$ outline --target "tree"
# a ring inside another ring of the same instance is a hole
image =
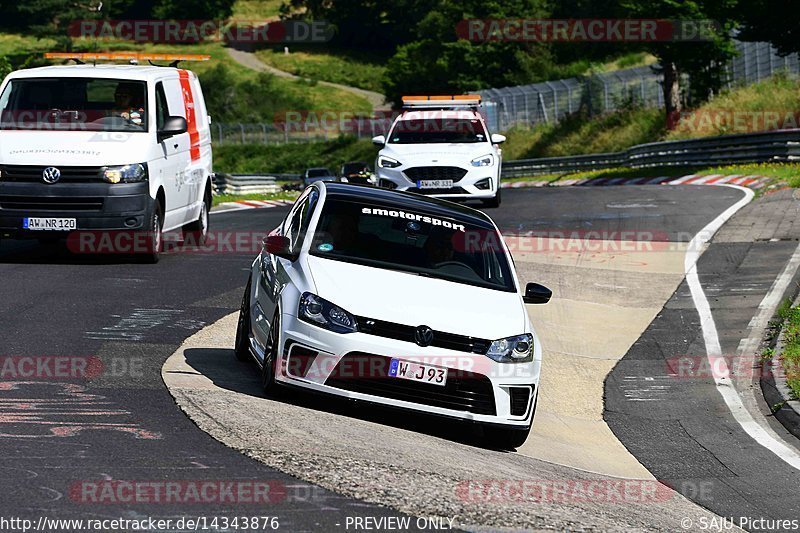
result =
[[[691,81],[693,94],[702,99],[720,88],[722,77],[722,68],[736,53],[731,35],[735,24],[734,16],[737,0],[622,0],[620,5],[631,18],[672,20],[682,24],[684,29],[689,29],[687,22],[716,21],[716,25],[703,25],[704,41],[689,41],[673,40],[643,43],[642,48],[658,58],[661,72],[664,77],[663,87],[666,116],[669,121],[682,111],[682,78],[685,73]]]
[[[736,38],[746,41],[763,41],[770,42],[777,50],[780,55],[787,55],[800,51],[800,4],[795,0],[749,0],[747,9],[741,9],[740,17],[742,24]]]

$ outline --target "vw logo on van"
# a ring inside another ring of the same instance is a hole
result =
[[[51,166],[44,169],[42,173],[42,178],[45,183],[52,184],[58,182],[61,176],[61,173],[59,169]]]

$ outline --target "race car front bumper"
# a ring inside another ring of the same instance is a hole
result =
[[[493,199],[497,193],[499,182],[499,174],[497,166],[477,167],[455,167],[443,165],[436,167],[432,166],[422,167],[415,164],[396,168],[377,168],[376,173],[378,180],[378,186],[393,189],[419,193],[442,198],[459,199]],[[457,169],[462,172],[455,172],[452,187],[446,188],[427,188],[421,187],[421,183],[429,175],[431,179],[435,179],[441,175],[440,169]],[[429,174],[420,169],[431,169]]]
[[[282,316],[281,360],[275,379],[281,383],[353,399],[475,422],[519,428],[530,427],[535,403],[540,371],[541,351],[536,340],[534,360],[528,363],[498,363],[481,354],[431,347],[422,347],[412,343],[360,332],[340,334],[311,325],[285,312]],[[393,359],[445,369],[447,376],[445,386],[402,379],[388,375]]]

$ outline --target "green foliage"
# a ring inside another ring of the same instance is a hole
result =
[[[351,137],[342,137],[334,141],[322,142],[270,145],[230,145],[214,146],[214,168],[219,171],[229,173],[301,173],[305,168],[320,166],[335,169],[346,161],[374,161],[377,151],[369,140],[357,140]]]
[[[4,78],[13,70],[13,68],[7,57],[3,56],[0,56],[0,80]]]
[[[679,21],[717,21],[720,27],[706,26],[703,41],[678,41],[674,40],[642,43],[640,47],[658,58],[667,80],[676,77],[679,81],[682,74],[688,74],[692,81],[689,91],[681,88],[683,98],[696,102],[703,101],[720,89],[722,77],[723,67],[736,53],[731,36],[738,16],[738,0],[621,0],[619,5],[627,17],[634,18],[659,19]],[[665,93],[666,110],[668,114],[672,112],[670,95]],[[667,91],[671,91],[672,85],[667,81],[665,85]]]
[[[747,9],[742,9],[740,15],[742,22],[738,38],[747,41],[767,41],[777,48],[780,54],[785,55],[800,51],[800,26],[798,22],[800,18],[800,4],[795,0],[748,0]]]
[[[800,81],[780,74],[751,85],[722,92],[689,114],[685,115],[667,136],[669,140],[684,139],[705,136],[741,133],[798,127],[797,121],[800,116]]]
[[[589,153],[597,153],[621,151],[631,146],[656,140],[664,134],[665,124],[663,113],[656,109],[632,108],[591,118],[583,114],[576,114],[554,125],[542,125],[532,129],[521,127],[515,128],[505,133],[508,140],[503,146],[504,158],[508,160],[541,157],[556,157]]]
[[[254,78],[238,78],[232,74],[231,70],[221,62],[199,75],[207,106],[215,121],[224,122],[246,122],[255,123],[262,122],[269,123],[274,121],[277,113],[287,110],[295,110],[310,109],[311,101],[301,93],[276,90],[276,80],[273,75],[262,72]]]
[[[154,4],[153,13],[154,18],[169,19],[227,19],[233,13],[233,8],[234,0],[159,0]]]
[[[372,54],[356,49],[333,48],[327,47],[321,50],[317,44],[304,47],[290,47],[290,54],[285,54],[282,46],[257,51],[257,55],[264,63],[305,78],[331,82],[379,92],[383,91],[382,80],[386,74],[385,55]]]

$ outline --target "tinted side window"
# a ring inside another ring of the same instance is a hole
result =
[[[309,223],[318,199],[318,193],[314,188],[306,196],[299,201],[288,215],[283,228],[283,235],[290,239],[292,252],[298,252],[301,246],[308,229]]]
[[[166,119],[169,115],[169,111],[167,101],[162,82],[158,82],[156,85],[156,115],[157,129],[160,130],[163,126]]]

